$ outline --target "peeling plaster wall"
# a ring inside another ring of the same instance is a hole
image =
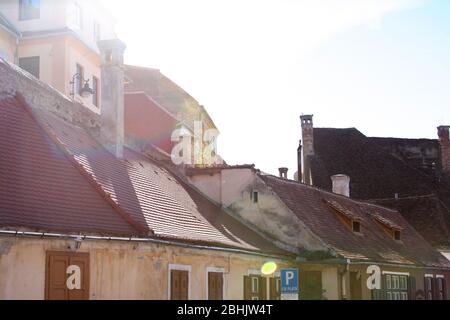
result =
[[[219,173],[213,174],[197,175],[190,178],[190,182],[194,185],[207,196],[219,203],[238,219],[269,239],[276,242],[276,244],[286,250],[296,252],[300,249],[306,249],[310,251],[328,251],[325,245],[307,229],[304,225],[282,202],[251,169],[226,169]],[[253,203],[251,196],[252,191],[258,191],[258,203]]]
[[[305,226],[282,202],[260,179],[254,176],[252,183],[248,184],[245,190],[240,197],[236,197],[234,202],[227,208],[241,219],[254,226],[266,235],[283,243],[288,246],[284,249],[296,250],[294,249],[305,249],[311,251],[328,251],[325,245],[306,228]],[[258,191],[258,202],[254,203],[251,198],[251,191]]]
[[[225,299],[243,300],[243,276],[248,274],[248,270],[258,270],[269,258],[237,253],[176,247],[177,246],[111,241],[83,241],[81,248],[78,252],[86,252],[90,254],[90,299],[94,300],[115,299],[153,299],[164,300],[168,298],[168,274],[169,264],[191,265],[192,269],[190,282],[191,286],[191,299],[206,300],[206,271],[208,267],[223,268],[225,272],[224,279],[224,295]],[[45,275],[46,251],[62,251],[67,252],[72,240],[2,237],[0,241],[0,299],[25,299],[40,300],[45,298]],[[287,263],[279,260],[274,260],[282,267],[288,267]]]

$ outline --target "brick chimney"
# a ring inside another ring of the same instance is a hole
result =
[[[280,178],[287,179],[288,168],[282,167],[283,168],[279,168],[279,172]]]
[[[449,132],[450,126],[441,126],[439,127],[438,128],[438,132],[440,147],[441,162],[442,170],[443,173],[450,173],[450,143]]]
[[[302,174],[301,176],[299,172],[299,177],[303,176],[302,181],[310,186],[312,183],[311,174],[310,157],[314,155],[314,151],[313,120],[313,115],[303,115],[299,118],[301,119],[302,133],[303,148],[302,167]]]
[[[101,126],[100,135],[101,141],[107,149],[118,158],[123,158],[124,132],[124,53],[126,46],[123,42],[117,39],[111,39],[109,40],[103,40],[98,42],[98,47],[100,51],[101,59]]]
[[[350,197],[350,177],[346,175],[340,174],[332,176],[331,175],[332,185],[332,192],[338,194],[348,197]]]

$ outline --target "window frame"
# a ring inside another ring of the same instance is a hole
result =
[[[411,300],[410,293],[410,283],[409,278],[411,277],[409,272],[394,272],[384,271],[381,273],[385,276],[385,280],[382,284],[382,289],[385,293],[385,300]]]
[[[173,264],[169,264],[168,269],[168,291],[167,289],[168,295],[168,300],[171,300],[171,272],[172,270],[183,271],[187,271],[188,273],[188,300],[192,299],[191,298],[191,281],[192,267],[191,265]]]
[[[40,56],[28,56],[24,57],[19,57],[19,62],[18,64],[21,69],[26,71],[38,79],[40,79],[41,73],[40,63],[41,61]],[[38,75],[36,75],[29,71],[24,68],[23,67],[23,63],[22,65],[21,60],[24,61],[22,60],[26,59],[30,60],[33,59],[37,59],[37,67]]]
[[[222,293],[223,298],[225,299],[225,288],[226,284],[225,279],[225,268],[219,267],[207,267],[206,269],[206,273],[205,284],[206,282],[205,291],[206,293],[205,300],[209,300],[209,273],[222,273],[223,280]]]
[[[37,16],[32,15],[32,13],[30,17],[30,12],[28,12],[28,15],[26,14],[27,10],[30,10],[31,4],[24,4],[24,1],[27,1],[25,0],[19,0],[19,21],[25,21],[36,20],[40,19],[41,13],[40,15],[41,7],[41,0],[29,0],[28,2],[38,1],[38,5],[35,11],[37,12]],[[27,9],[24,8],[29,8]]]
[[[439,296],[437,300],[443,300],[447,300],[447,293],[446,280],[444,276],[442,275],[436,275],[436,281],[435,279],[436,285],[436,292]],[[442,288],[440,289],[439,287],[441,284]],[[442,295],[442,299],[441,298]]]

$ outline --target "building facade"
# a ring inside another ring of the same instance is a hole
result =
[[[0,11],[6,24],[11,26],[18,31],[6,37],[0,34],[1,47],[6,59],[17,64],[40,80],[52,86],[62,93],[75,100],[96,113],[100,113],[100,94],[101,81],[99,52],[96,41],[115,37],[114,27],[115,21],[100,5],[98,1],[63,0],[59,1],[45,0],[5,0],[0,3]],[[94,93],[85,99],[81,94],[81,90],[87,81]]]

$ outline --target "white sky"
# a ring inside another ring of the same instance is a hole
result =
[[[433,58],[424,59],[401,51],[409,49],[410,42],[401,43],[405,35],[397,30],[408,24],[384,24],[386,17],[395,21],[397,16],[425,8],[430,1],[422,0],[241,0],[104,0],[104,4],[118,20],[117,33],[127,44],[126,63],[157,68],[182,87],[205,106],[221,132],[219,139],[219,152],[229,164],[255,163],[258,168],[277,175],[277,167],[288,166],[292,177],[296,168],[296,151],[300,134],[300,113],[311,113],[315,114],[315,125],[321,127],[356,127],[364,133],[371,136],[436,137],[436,126],[450,122],[448,107],[450,96],[442,83],[450,85],[449,70],[443,74],[426,66]],[[425,90],[417,90],[417,85],[427,78],[439,78]],[[431,103],[436,107],[424,121],[423,114]]]

